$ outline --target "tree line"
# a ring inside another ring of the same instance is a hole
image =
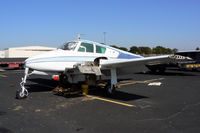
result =
[[[175,49],[166,48],[162,46],[157,46],[152,48],[144,46],[136,47],[138,46],[133,46],[128,49],[125,47],[119,47],[115,45],[111,45],[112,47],[120,49],[126,51],[136,54],[172,54],[178,52],[178,49],[174,48]]]

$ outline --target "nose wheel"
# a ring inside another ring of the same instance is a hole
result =
[[[26,89],[25,88],[23,92],[21,88],[20,90],[17,90],[16,93],[16,98],[18,99],[22,99],[27,97],[28,95],[28,90]]]
[[[24,77],[23,79],[22,77],[22,82],[20,83],[21,89],[17,90],[16,93],[16,99],[22,99],[27,97],[28,95],[28,91],[25,87],[24,85],[26,82],[26,81],[28,74],[29,68],[25,68]]]

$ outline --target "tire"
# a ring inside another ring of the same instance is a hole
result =
[[[21,91],[22,90],[17,90],[16,93],[16,99],[23,99],[27,97],[28,96],[28,92],[27,89],[24,93],[23,95]]]
[[[115,94],[116,90],[115,86],[113,85],[112,91],[110,93],[110,88],[111,88],[110,84],[105,87],[106,91],[106,94],[110,96]]]

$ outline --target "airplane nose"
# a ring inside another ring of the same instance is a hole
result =
[[[27,58],[24,62],[24,67],[27,68],[25,67],[31,68],[30,63],[31,65],[30,60],[30,58]]]
[[[25,68],[35,69],[39,69],[40,67],[40,63],[36,63],[41,59],[39,58],[37,58],[33,57],[35,58],[29,57],[31,58],[26,59],[24,63]]]
[[[43,55],[47,55],[43,53],[43,54],[36,55],[28,58],[24,61],[24,66],[30,68],[32,68],[33,70],[34,65],[34,61],[36,61],[41,58],[45,56]]]
[[[28,64],[33,61],[36,60],[44,58],[48,58],[56,55],[56,51],[47,51],[49,52],[45,52],[34,56],[30,57],[25,60],[25,63]]]
[[[24,66],[32,69],[36,69],[38,70],[47,65],[45,64],[44,60],[48,60],[46,59],[56,56],[56,51],[49,51],[47,52],[46,52],[33,56],[26,59],[24,63]]]

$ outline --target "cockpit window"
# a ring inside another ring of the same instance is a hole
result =
[[[80,47],[79,47],[78,51],[83,52],[94,52],[94,49],[93,44],[85,43],[81,43]]]
[[[96,53],[99,53],[104,54],[106,52],[106,48],[101,46],[96,45]]]
[[[76,42],[66,42],[68,43],[64,43],[60,48],[60,49],[65,50],[74,50],[76,48],[77,44]]]

